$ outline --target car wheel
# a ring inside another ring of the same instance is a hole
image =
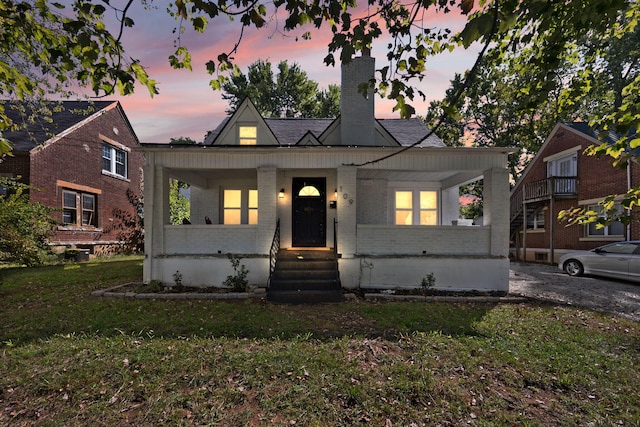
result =
[[[574,259],[569,259],[571,260],[566,261],[564,265],[564,271],[571,276],[582,276],[584,272],[584,269],[582,264],[578,261]]]

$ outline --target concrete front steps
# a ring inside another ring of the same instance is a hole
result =
[[[267,300],[276,303],[305,304],[328,303],[342,302],[342,290],[339,275],[337,258],[333,250],[322,248],[290,248],[280,250],[277,255],[277,259],[274,271],[272,275],[267,293]]]

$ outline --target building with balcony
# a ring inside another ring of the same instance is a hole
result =
[[[627,189],[640,183],[640,166],[632,161],[627,169],[614,168],[611,158],[587,156],[584,152],[588,146],[602,143],[596,132],[583,122],[570,122],[557,124],[512,190],[510,201],[510,247],[511,257],[520,260],[555,263],[562,254],[572,250],[587,250],[611,242],[640,238],[640,226],[635,222],[627,226],[617,221],[604,228],[597,228],[595,224],[570,226],[557,220],[559,211],[576,207],[585,207],[597,211],[602,210],[598,204],[606,195],[626,193]],[[615,134],[610,134],[603,142],[613,142],[618,138]]]

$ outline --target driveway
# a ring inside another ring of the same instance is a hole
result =
[[[571,277],[554,266],[544,264],[512,262],[510,266],[510,294],[515,295],[521,295],[526,297],[578,306],[598,311],[611,313],[640,322],[640,284],[629,282],[591,277]]]

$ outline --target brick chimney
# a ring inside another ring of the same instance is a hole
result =
[[[363,49],[361,57],[353,58],[349,63],[342,63],[341,72],[341,145],[375,145],[375,129],[374,94],[370,88],[365,96],[358,91],[358,86],[375,78],[375,59],[371,57],[369,49]]]

